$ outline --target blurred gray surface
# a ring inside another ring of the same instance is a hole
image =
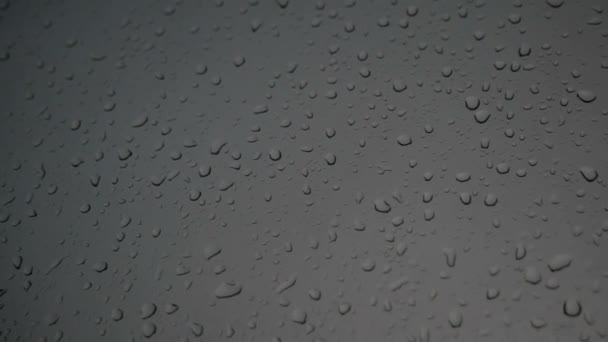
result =
[[[564,0],[504,1],[301,0],[65,1],[0,0],[0,197],[0,341],[603,341],[608,333],[608,204],[607,197],[608,59],[605,2]]]

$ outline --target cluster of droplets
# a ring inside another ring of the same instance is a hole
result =
[[[608,62],[604,49],[603,7],[569,0],[446,3],[406,2],[255,0],[162,3],[129,2],[122,11],[103,5],[77,2],[26,4],[0,0],[0,73],[6,85],[1,127],[4,145],[2,152],[0,227],[0,341],[119,340],[314,340],[372,340],[424,342],[457,339],[490,341],[509,336],[514,340],[559,339],[593,341],[608,337],[604,265],[608,227],[605,175],[606,77]]]

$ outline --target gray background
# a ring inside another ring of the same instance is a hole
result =
[[[0,0],[0,198],[0,338],[4,341],[563,341],[602,341],[608,335],[606,171],[608,65],[604,0],[491,1],[303,0],[64,1]]]

